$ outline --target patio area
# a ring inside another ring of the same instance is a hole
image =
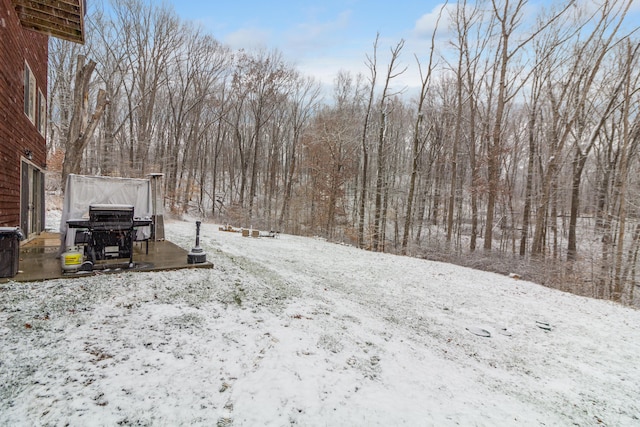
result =
[[[188,252],[173,243],[166,240],[160,241],[148,241],[148,254],[145,242],[135,242],[134,247],[133,259],[134,263],[134,268],[126,268],[128,260],[111,260],[103,262],[92,271],[63,272],[59,256],[60,242],[60,233],[46,232],[20,246],[19,270],[17,275],[11,278],[0,278],[0,283],[5,283],[12,280],[21,282],[40,281],[53,279],[78,277],[90,275],[114,273],[126,271],[143,272],[180,269],[187,268],[213,268],[213,263],[207,262],[190,265],[187,261]]]

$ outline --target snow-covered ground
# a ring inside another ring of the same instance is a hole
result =
[[[368,252],[315,239],[283,235],[278,238],[249,238],[219,230],[217,225],[203,224],[201,244],[214,268],[149,273],[123,273],[36,283],[11,283],[0,285],[0,425],[21,426],[43,425],[336,426],[425,426],[470,425],[491,426],[640,425],[640,311],[612,303],[584,298],[507,277],[424,260]],[[188,250],[194,245],[194,222],[167,222],[166,237]],[[491,337],[475,335],[484,329]]]

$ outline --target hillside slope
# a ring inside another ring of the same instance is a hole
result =
[[[639,425],[640,418],[640,312],[608,302],[587,299],[494,274],[410,258],[368,252],[315,239],[283,235],[278,238],[249,238],[219,230],[217,225],[203,224],[201,245],[216,268],[152,273],[122,273],[39,283],[0,285],[0,425],[232,425],[236,426],[507,425]],[[169,222],[166,237],[189,250],[194,245],[194,222]]]

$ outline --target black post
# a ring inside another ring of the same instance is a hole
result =
[[[193,264],[202,263],[206,262],[206,253],[200,247],[200,230],[201,222],[196,220],[196,244],[194,248],[188,254],[187,260],[188,264]]]

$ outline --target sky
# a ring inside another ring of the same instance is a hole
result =
[[[436,1],[400,1],[401,7],[395,2],[372,0],[280,1],[260,1],[254,0],[223,2],[214,2],[202,0],[177,1],[173,0],[152,0],[152,3],[170,5],[181,18],[198,23],[220,41],[235,49],[275,48],[282,52],[285,60],[291,63],[301,72],[314,76],[324,83],[331,84],[338,71],[366,72],[366,55],[372,53],[376,34],[380,34],[379,48],[380,56],[384,57],[403,38],[406,42],[401,67],[415,64],[414,54],[427,58],[431,31],[442,2]]]
[[[378,46],[378,63],[382,70],[387,67],[391,49],[403,39],[405,43],[397,70],[406,69],[392,84],[394,91],[406,87],[414,90],[421,85],[417,59],[423,64],[427,63],[433,30],[445,2],[434,0],[400,0],[392,1],[370,0],[326,0],[322,1],[288,0],[250,0],[215,2],[208,0],[150,0],[152,4],[167,5],[173,8],[181,18],[201,24],[204,30],[211,33],[216,39],[235,49],[277,49],[283,53],[284,59],[305,75],[312,75],[325,85],[331,85],[339,71],[346,70],[357,73],[369,74],[366,64],[367,55],[372,55],[376,33],[380,35]],[[449,37],[446,23],[441,21],[435,48],[441,51],[447,48]],[[533,18],[543,5],[553,4],[553,0],[529,0],[525,14]],[[640,0],[635,0],[631,10],[633,14],[640,10]],[[452,7],[455,1],[449,1],[447,6]],[[593,4],[585,0],[584,5]]]
[[[253,238],[219,230],[219,225],[203,222],[200,243],[213,269],[186,269],[151,273],[123,271],[40,282],[0,284],[0,425],[17,426],[49,425],[96,426],[110,425],[207,426],[542,426],[638,426],[640,415],[640,311],[611,302],[586,298],[497,274],[409,257],[367,251],[319,239],[282,234],[279,238]],[[165,238],[187,250],[194,246],[195,220],[181,221],[166,219]],[[47,229],[59,229],[60,211],[47,211]]]

